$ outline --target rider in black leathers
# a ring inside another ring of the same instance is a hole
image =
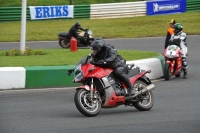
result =
[[[108,45],[106,45],[104,41],[101,38],[100,40],[96,40],[92,42],[91,47],[91,48],[93,51],[92,57],[94,62],[97,62],[99,64],[103,64],[99,67],[111,68],[114,70],[114,74],[119,80],[125,84],[128,88],[127,88],[129,92],[127,92],[131,95],[133,95],[137,92],[136,91],[133,87],[130,81],[125,72],[126,66],[125,62],[118,56],[117,52],[113,48]]]
[[[76,22],[75,25],[73,25],[70,29],[68,34],[69,36],[69,38],[74,37],[77,39],[79,38],[77,37],[79,37],[77,32],[78,32],[79,29],[84,31],[86,30],[82,28],[80,23],[78,22]]]

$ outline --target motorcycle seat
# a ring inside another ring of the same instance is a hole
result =
[[[68,37],[68,33],[66,32],[61,32],[63,33],[59,33],[58,36]]]
[[[134,69],[129,70],[128,75],[127,73],[128,78],[132,77],[138,74],[139,72],[140,74],[140,70],[136,68]]]

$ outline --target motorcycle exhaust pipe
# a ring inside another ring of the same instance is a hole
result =
[[[147,86],[140,91],[138,92],[141,94],[143,94],[150,91],[155,89],[155,85],[153,84],[151,84]]]
[[[155,89],[155,85],[153,84],[151,84],[147,86],[141,90],[136,93],[135,95],[127,97],[126,100],[129,100],[143,94],[147,92],[151,91]]]

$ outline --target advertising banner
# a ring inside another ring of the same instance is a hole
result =
[[[61,18],[74,18],[74,7],[73,5],[67,6],[68,5],[63,5],[61,6],[29,6],[31,18],[31,20],[46,19]]]
[[[147,10],[147,15],[152,15],[165,14],[176,13],[185,12],[186,10],[186,0],[150,0],[152,1],[148,1],[146,2]]]

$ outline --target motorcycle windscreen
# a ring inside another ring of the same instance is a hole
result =
[[[88,30],[87,34],[91,36],[93,33],[91,30]]]
[[[81,65],[84,64],[87,59],[87,56],[84,56],[78,63],[76,66],[76,67],[81,64]],[[88,61],[89,63],[89,60]]]

